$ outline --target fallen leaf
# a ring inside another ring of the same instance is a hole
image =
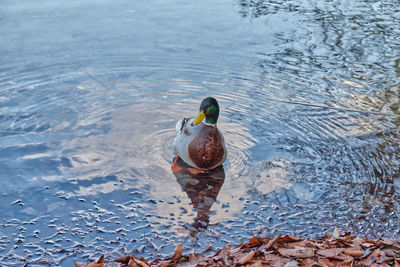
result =
[[[175,248],[175,250],[174,255],[172,259],[174,260],[178,260],[182,255],[182,253],[185,249],[181,244],[177,244]]]
[[[263,267],[263,262],[260,260],[257,261],[248,267]]]
[[[278,243],[280,244],[285,243],[289,243],[301,241],[302,239],[289,235],[284,235],[286,236],[283,236],[278,239]]]
[[[256,246],[260,246],[262,243],[262,242],[261,238],[257,237],[253,236],[255,237],[253,237],[249,240],[248,245],[252,246],[252,245]]]
[[[197,253],[189,255],[189,259],[188,264],[190,265],[197,266],[198,263],[202,260],[204,256],[200,254],[195,254]]]
[[[237,263],[240,264],[245,264],[251,261],[252,260],[254,256],[256,251],[252,250],[254,251],[251,251],[240,259]]]
[[[345,260],[349,257],[343,254],[344,248],[331,248],[329,249],[321,249],[317,250],[317,254],[325,257],[328,258],[341,260]]]
[[[286,267],[298,267],[299,266],[297,261],[293,260],[288,262],[283,266]]]
[[[264,254],[264,259],[267,263],[271,263],[271,264],[275,262],[276,262],[281,259],[281,257],[273,254]]]
[[[125,256],[121,257],[113,261],[118,262],[124,264],[128,264],[130,260],[131,256]]]
[[[264,249],[267,250],[271,248],[281,237],[283,235],[279,234],[277,236],[268,242]]]
[[[132,256],[131,257],[131,258],[128,264],[128,267],[149,267],[149,265],[145,260],[141,258],[141,259],[136,258],[138,257]]]
[[[393,240],[391,240],[387,238],[382,238],[382,242],[386,245],[390,246],[394,244],[396,242]]]
[[[385,248],[387,249],[382,249],[382,251],[384,251],[387,256],[394,258],[396,258],[396,256],[397,256],[395,252],[391,249]]]
[[[315,249],[307,247],[297,247],[295,248],[279,248],[278,251],[281,255],[286,257],[305,258],[310,258],[314,256],[314,253]]]
[[[336,226],[332,234],[331,239],[338,239],[340,237],[338,227]]]
[[[150,263],[141,257],[129,256],[122,257],[116,260],[122,266],[137,267],[160,266],[226,266],[243,265],[255,267],[268,266],[303,266],[307,267],[316,266],[389,266],[400,267],[400,251],[398,242],[390,239],[371,240],[367,238],[358,238],[349,234],[351,233],[345,233],[338,238],[333,240],[329,237],[314,240],[302,239],[288,235],[283,236],[279,235],[272,239],[259,237],[252,237],[248,243],[242,243],[232,249],[232,243],[225,246],[212,255],[193,254],[186,257],[182,256],[183,247],[179,244],[176,246],[174,256],[168,259],[155,259]],[[74,263],[78,267],[102,267],[104,262],[104,257],[100,257],[97,261],[89,264],[81,263]]]
[[[336,266],[340,263],[340,261],[333,259],[324,258],[320,258],[319,260],[318,258],[318,262],[323,266],[327,266],[331,267]]]
[[[305,247],[316,248],[318,247],[318,243],[317,245],[316,243],[309,240],[303,240],[301,241],[295,242],[287,244],[285,247],[288,248]]]
[[[386,253],[382,250],[381,249],[379,256],[376,260],[376,262],[380,264],[386,263],[393,260],[392,259],[391,257],[387,257]]]
[[[343,250],[344,254],[354,257],[360,257],[364,256],[364,251],[360,248],[353,247],[351,248],[347,248]]]
[[[370,266],[374,263],[376,262],[377,258],[379,258],[380,254],[380,250],[379,249],[375,249],[377,250],[372,251],[372,253],[367,257],[360,260],[360,264],[367,265],[365,266]]]
[[[103,267],[104,265],[104,255],[101,255],[97,261],[87,264],[78,262],[75,262],[75,267]]]
[[[318,266],[318,263],[312,259],[308,258],[305,259],[300,261],[301,265],[301,266],[305,267],[309,267]]]
[[[139,265],[135,262],[133,258],[131,258],[127,265],[127,267],[139,267]]]
[[[218,257],[216,257],[217,260],[222,259],[224,264],[227,266],[231,265],[230,264],[230,255],[232,243],[229,243],[229,244],[223,247],[218,254]]]

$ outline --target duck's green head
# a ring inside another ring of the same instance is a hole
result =
[[[193,125],[197,125],[205,119],[206,123],[211,125],[215,125],[217,122],[219,114],[219,107],[218,103],[215,98],[211,97],[206,97],[208,98],[203,99],[200,106],[198,115],[197,116],[193,122]]]

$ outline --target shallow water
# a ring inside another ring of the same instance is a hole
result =
[[[167,255],[172,252],[176,243],[181,243],[190,250],[200,252],[211,246],[216,249],[231,241],[238,243],[254,235],[271,236],[280,233],[313,238],[331,233],[335,227],[362,236],[400,238],[400,178],[399,98],[400,70],[400,10],[396,1],[211,1],[207,2],[167,1],[75,1],[63,2],[33,0],[4,3],[0,13],[0,216],[0,265],[43,264],[70,266],[74,260],[85,261],[103,254],[109,259],[130,253],[151,258]],[[222,169],[212,177],[175,176],[170,169],[176,121],[184,116],[194,116],[203,97],[211,95],[219,99],[221,110],[218,126],[223,131],[228,151],[228,158]]]

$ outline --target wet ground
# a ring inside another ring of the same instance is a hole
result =
[[[216,250],[230,241],[238,243],[254,235],[269,236],[279,233],[313,238],[330,232],[336,227],[362,236],[400,239],[400,161],[400,99],[400,10],[396,1],[169,1],[23,1],[3,3],[0,16],[0,265],[19,265],[29,262],[33,267],[45,261],[53,265],[70,266],[74,260],[82,261],[102,255],[114,258],[129,253],[150,258],[171,254],[177,242],[200,252],[211,246]],[[210,95],[219,99],[221,111],[218,126],[223,131],[228,151],[228,158],[223,167],[208,177],[193,177],[188,174],[174,175],[170,168],[176,121],[184,116],[194,116],[202,99]]]

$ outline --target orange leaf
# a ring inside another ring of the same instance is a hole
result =
[[[262,242],[259,237],[255,237],[255,236],[253,237],[249,240],[248,245],[252,245],[259,246],[263,243]]]

